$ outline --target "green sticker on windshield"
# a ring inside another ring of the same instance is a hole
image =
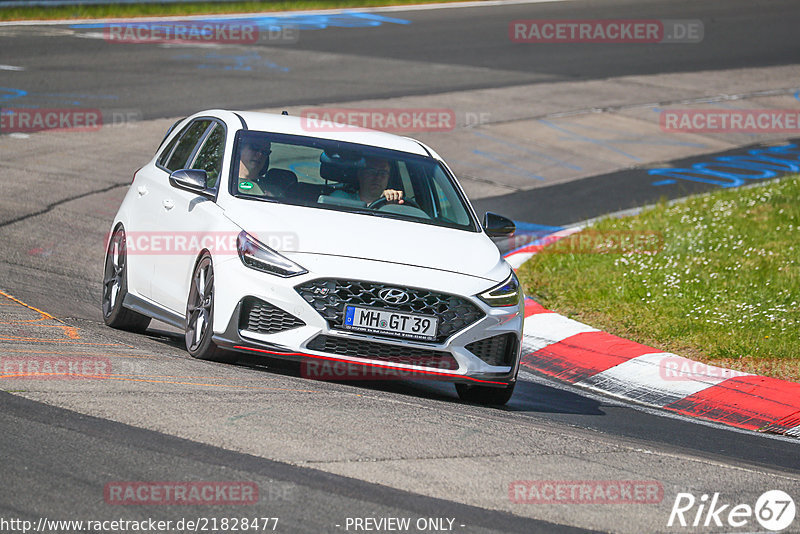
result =
[[[249,190],[253,188],[254,184],[248,181],[244,181],[239,184],[239,188],[243,190]]]

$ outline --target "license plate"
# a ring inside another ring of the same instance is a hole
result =
[[[343,325],[346,329],[363,332],[382,334],[394,334],[402,337],[425,340],[433,340],[436,335],[438,319],[436,317],[402,313],[381,309],[347,306]]]

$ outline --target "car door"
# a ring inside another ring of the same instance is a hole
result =
[[[152,281],[154,271],[153,258],[150,252],[150,244],[153,232],[157,230],[155,222],[161,208],[157,195],[153,194],[163,179],[166,166],[179,141],[191,126],[187,124],[164,146],[159,148],[154,162],[143,167],[136,172],[133,186],[133,201],[127,217],[126,230],[128,241],[128,278],[129,290],[138,296],[153,300]]]
[[[194,120],[183,128],[158,159],[154,168],[151,169],[152,175],[145,184],[146,191],[139,191],[142,202],[142,214],[147,217],[140,220],[141,238],[140,254],[147,258],[152,266],[150,280],[149,297],[161,306],[167,307],[167,303],[163,301],[163,286],[165,282],[161,276],[165,268],[170,262],[172,247],[167,244],[174,236],[177,229],[169,226],[169,222],[164,219],[164,213],[172,209],[171,203],[166,202],[173,188],[169,183],[170,172],[184,168],[193,158],[199,145],[213,121],[208,117]]]
[[[157,225],[170,231],[171,242],[166,238],[163,245],[170,248],[158,257],[153,282],[153,290],[156,300],[171,310],[184,315],[191,276],[199,251],[209,242],[203,238],[209,235],[213,237],[221,216],[221,210],[213,199],[171,186],[167,181],[166,187],[160,192],[162,208],[157,219]],[[213,189],[217,183],[221,171],[226,138],[226,128],[222,122],[211,120],[182,168],[202,169],[208,174],[207,188]]]

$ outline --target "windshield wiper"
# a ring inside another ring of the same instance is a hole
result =
[[[237,195],[237,198],[241,198],[243,199],[260,201],[265,202],[276,203],[280,203],[280,201],[274,198],[260,197],[251,196]]]

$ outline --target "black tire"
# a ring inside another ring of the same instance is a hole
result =
[[[151,318],[126,308],[122,304],[127,291],[127,265],[125,233],[123,228],[119,227],[114,233],[109,241],[104,267],[104,275],[102,296],[101,301],[103,316],[105,324],[113,328],[139,333],[144,332],[150,323]]]
[[[187,304],[186,314],[185,341],[187,350],[192,357],[203,360],[229,363],[235,361],[235,354],[219,348],[213,341],[214,278],[212,258],[208,253],[204,253],[197,262],[193,272]]]
[[[485,405],[505,405],[512,397],[516,382],[507,386],[498,388],[485,386],[476,386],[460,383],[456,384],[456,389],[459,397],[462,401]]]

